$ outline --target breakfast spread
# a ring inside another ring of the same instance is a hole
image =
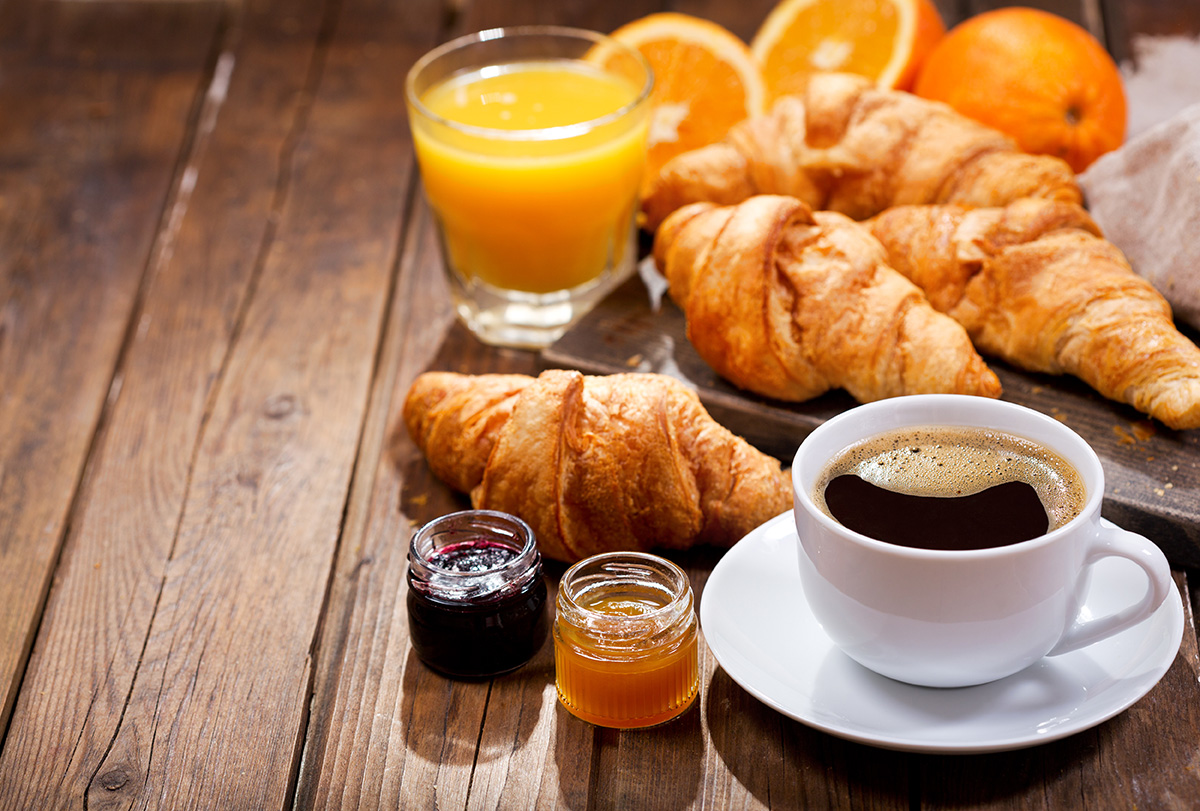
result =
[[[459,491],[470,492],[474,507],[513,513],[532,525],[543,556],[573,562],[600,552],[616,550],[685,549],[699,542],[730,546],[754,528],[791,506],[790,484],[778,461],[760,452],[713,420],[692,390],[669,376],[650,374],[587,376],[575,371],[550,370],[536,378],[516,375],[466,375],[444,372],[427,372],[416,379],[405,400],[404,421],[412,438],[425,455],[434,473]]]
[[[934,309],[916,286],[888,265],[886,253],[866,227],[837,212],[815,212],[793,197],[761,195],[727,208],[699,202],[674,212],[658,230],[654,248],[657,264],[668,280],[670,293],[687,315],[689,341],[714,370],[738,386],[774,398],[800,402],[841,387],[862,402],[906,394],[944,392],[999,397],[1000,382],[976,352],[961,325]]]
[[[945,392],[1000,397],[1001,385],[981,353],[1031,371],[1077,376],[1108,398],[1130,404],[1173,428],[1200,427],[1200,349],[1174,328],[1170,306],[1089,219],[1073,167],[1057,156],[1022,151],[1016,137],[882,78],[808,67],[790,95],[777,95],[769,112],[756,113],[761,81],[733,36],[686,15],[667,14],[636,20],[613,34],[672,76],[652,98],[655,138],[665,133],[662,119],[695,92],[711,107],[719,94],[713,81],[689,81],[673,66],[686,61],[739,76],[731,97],[747,114],[726,133],[693,131],[690,105],[645,183],[641,225],[655,232],[654,259],[687,320],[687,337],[702,359],[730,383],[761,396],[798,403],[840,387],[862,403],[907,394]],[[426,373],[412,385],[404,420],[435,474],[483,508],[509,511],[533,523],[543,554],[568,562],[613,549],[685,548],[696,542],[730,543],[789,505],[780,465],[713,421],[691,390],[667,376],[645,373],[594,377],[554,370],[539,376]],[[894,68],[933,48],[898,30],[891,43]],[[1040,16],[1016,14],[978,28],[986,37],[990,25],[1040,26]],[[763,34],[755,53],[775,61],[782,44]],[[766,25],[798,27],[802,4],[786,4],[788,21]],[[897,3],[920,19],[921,4]],[[940,93],[963,81],[943,77]]]
[[[919,393],[963,393],[997,399],[1001,383],[982,358],[991,356],[1032,372],[1075,375],[1099,392],[1181,430],[1200,426],[1200,349],[1174,327],[1170,306],[1088,217],[1074,168],[1113,148],[1114,127],[1102,113],[1125,103],[1120,82],[1107,81],[1109,64],[1097,59],[1071,81],[1096,84],[1096,97],[1063,112],[1068,129],[1043,127],[1054,142],[1030,143],[1027,121],[986,122],[970,112],[989,74],[1003,69],[967,47],[1005,30],[1049,32],[1021,40],[1032,49],[1065,47],[1063,58],[1094,56],[1095,43],[1075,25],[1023,10],[980,16],[946,35],[930,5],[899,0],[898,27],[835,32],[810,28],[817,5],[783,1],[748,49],[718,25],[681,14],[651,14],[612,32],[615,39],[639,51],[659,76],[651,103],[650,174],[644,182],[640,225],[654,233],[654,260],[686,319],[689,343],[715,372],[741,389],[781,401],[802,402],[840,388],[861,402]],[[790,502],[779,464],[712,420],[691,390],[666,376],[646,373],[593,376],[554,370],[541,376],[426,374],[416,380],[405,403],[405,422],[435,474],[483,508],[512,512],[533,524],[544,555],[569,562],[616,549],[685,548],[697,542],[732,543]],[[840,66],[798,56],[802,32],[814,53],[833,34],[849,36],[853,51]],[[697,131],[703,109],[717,110],[726,101],[733,124]],[[1031,88],[1012,89],[1004,103],[1051,104]],[[942,66],[934,77],[920,71],[934,57],[964,63],[961,75]],[[887,55],[887,66],[867,65],[864,36]],[[761,113],[764,92],[774,105]]]

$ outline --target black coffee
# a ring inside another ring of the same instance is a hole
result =
[[[1080,512],[1087,498],[1081,477],[1069,463],[1040,444],[1007,433],[980,428],[920,427],[878,435],[842,451],[827,465],[815,487],[813,497],[819,507],[840,523],[870,537],[905,546],[934,549],[980,549],[1007,545],[1034,538],[1068,522]]]
[[[1024,482],[1015,481],[993,486],[977,493],[955,497],[919,496],[888,490],[849,474],[836,477],[825,488],[825,502],[834,518],[847,527],[867,536],[899,545],[919,548],[969,550],[1009,545],[1040,536],[1048,531],[1049,522],[1047,514],[1033,487]]]

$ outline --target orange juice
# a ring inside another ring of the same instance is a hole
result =
[[[412,117],[414,142],[428,200],[438,219],[449,263],[458,275],[498,288],[539,294],[579,287],[621,262],[631,238],[645,153],[647,118],[644,110],[629,112],[644,89],[580,60],[558,59],[494,65],[454,76],[425,90],[419,101],[431,115]]]

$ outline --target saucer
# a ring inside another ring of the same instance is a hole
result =
[[[1081,650],[1041,660],[1018,674],[983,685],[960,688],[929,688],[910,685],[881,676],[856,663],[833,645],[809,610],[800,583],[796,555],[800,553],[791,511],[760,525],[728,551],[713,570],[701,595],[700,618],[704,636],[719,664],[734,681],[765,704],[802,723],[846,739],[897,750],[944,753],[980,753],[1016,749],[1056,740],[1098,725],[1118,714],[1145,695],[1171,666],[1181,642],[1184,622],[1181,598],[1175,594],[1144,622]],[[1145,574],[1129,561],[1106,557],[1095,565],[1085,608],[1100,616],[1138,600],[1145,590]]]

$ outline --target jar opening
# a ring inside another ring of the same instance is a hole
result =
[[[693,615],[693,595],[685,572],[670,561],[643,553],[620,552],[594,556],[576,564],[564,574],[559,591],[557,605],[560,622],[577,630],[580,638],[586,639],[585,647],[598,655],[604,651],[625,651],[656,648],[676,642],[684,632]]]
[[[411,539],[409,553],[409,586],[431,598],[446,602],[475,601],[500,598],[522,588],[541,573],[541,561],[533,531],[523,520],[505,513],[485,510],[468,510],[449,514],[433,520],[416,531]]]

